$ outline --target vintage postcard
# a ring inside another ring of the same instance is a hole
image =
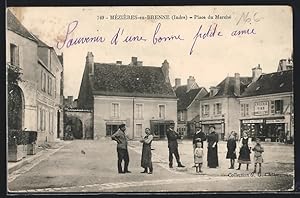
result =
[[[294,191],[294,108],[293,75],[293,12],[290,6],[148,6],[62,7],[8,7],[6,11],[6,22],[7,113],[8,117],[7,128],[8,189],[9,193],[116,192],[134,193],[139,192],[151,193],[158,192],[193,192]]]

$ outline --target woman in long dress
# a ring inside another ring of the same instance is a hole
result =
[[[215,127],[211,125],[210,130],[211,131],[207,138],[208,144],[208,150],[207,155],[208,167],[210,168],[214,168],[218,167],[218,154],[217,156],[218,150],[218,145],[217,147],[218,140],[218,136],[215,131]]]
[[[151,144],[153,139],[153,134],[152,136],[149,128],[146,128],[145,131],[146,135],[145,136],[140,142],[143,143],[142,152],[141,163],[141,167],[145,168],[144,169],[144,171],[140,173],[145,173],[152,174],[153,170],[152,161]],[[148,171],[149,168],[149,173]]]
[[[240,150],[238,160],[239,166],[237,170],[240,170],[241,166],[241,164],[247,164],[246,169],[247,171],[250,163],[251,165],[250,155],[251,151],[251,147],[252,143],[250,136],[249,138],[248,135],[246,131],[243,132],[243,136],[240,140],[239,144]]]

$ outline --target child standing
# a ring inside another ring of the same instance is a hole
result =
[[[257,162],[259,164],[259,168],[258,175],[261,176],[261,165],[263,162],[262,152],[264,152],[264,148],[262,147],[260,143],[260,139],[257,138],[256,140],[256,144],[254,148],[252,149],[254,152],[254,160],[255,166],[254,164],[254,169],[253,173],[256,173]]]
[[[201,169],[203,161],[203,153],[202,142],[198,142],[197,141],[196,146],[194,153],[194,161],[196,169],[196,173],[198,173],[202,172]]]

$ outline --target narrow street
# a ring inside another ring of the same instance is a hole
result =
[[[260,177],[250,174],[253,170],[253,166],[249,166],[249,171],[245,171],[243,165],[240,171],[228,169],[228,162],[225,158],[225,142],[219,144],[219,155],[220,167],[216,169],[208,169],[204,158],[203,174],[197,175],[192,167],[193,163],[191,152],[191,143],[188,141],[184,141],[178,145],[182,161],[187,168],[168,168],[167,145],[167,141],[153,141],[153,158],[154,172],[152,175],[139,173],[143,170],[140,166],[141,144],[136,141],[129,142],[129,150],[130,160],[129,169],[133,173],[125,174],[117,174],[117,161],[116,146],[115,142],[107,140],[92,141],[76,140],[68,144],[46,159],[35,165],[32,169],[17,176],[13,179],[9,179],[8,187],[10,192],[120,192],[153,192],[176,191],[243,191],[254,190],[258,191],[271,190],[288,190],[293,188],[293,182],[294,178],[293,173],[293,146],[283,145],[274,145],[270,144],[265,146],[265,164],[263,164],[263,175]],[[82,149],[86,154],[81,153]],[[286,155],[287,151],[291,154]]]

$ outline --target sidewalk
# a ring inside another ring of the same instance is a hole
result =
[[[38,146],[36,149],[36,154],[34,155],[26,155],[26,157],[21,160],[17,162],[7,162],[7,166],[8,174],[10,174],[24,166],[40,159],[46,154],[51,154],[55,152],[67,144],[71,143],[71,141],[55,141],[57,142],[50,143],[46,145]]]

